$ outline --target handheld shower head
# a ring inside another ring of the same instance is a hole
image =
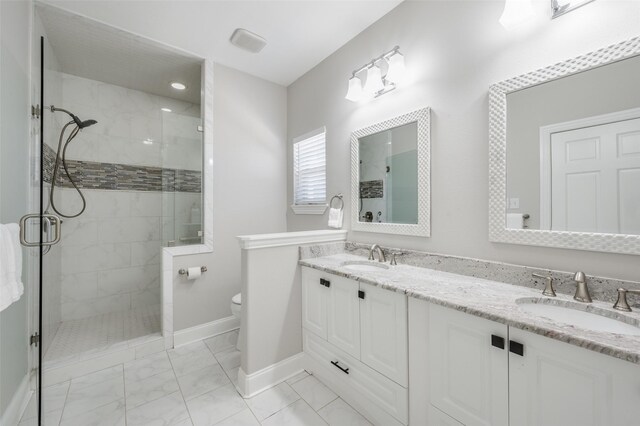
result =
[[[86,120],[78,123],[79,119],[77,122],[74,118],[74,120],[80,129],[91,126],[92,125],[97,124],[97,121],[92,119]]]
[[[69,111],[61,108],[57,108],[54,106],[52,104],[50,108],[52,112],[61,111],[69,115],[73,120],[78,127],[80,129],[84,129],[82,128],[88,127],[97,123],[97,121],[92,119],[82,121],[75,115]]]

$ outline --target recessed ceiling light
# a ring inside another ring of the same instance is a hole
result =
[[[161,111],[167,112],[171,112],[173,111],[169,108],[164,107],[160,109],[162,110]]]
[[[177,90],[184,90],[186,89],[186,85],[182,83],[174,81],[175,82],[171,82],[171,87]]]
[[[151,145],[153,144],[153,140],[148,138],[148,139],[143,140],[143,144],[147,145]]]

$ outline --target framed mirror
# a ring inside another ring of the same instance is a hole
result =
[[[430,108],[424,108],[354,131],[351,136],[351,154],[352,230],[359,231],[421,236],[430,236]]]
[[[496,84],[490,87],[490,241],[631,254],[640,254],[640,82],[640,37]]]

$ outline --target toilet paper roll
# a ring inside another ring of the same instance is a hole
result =
[[[189,267],[188,270],[188,280],[194,280],[198,278],[202,275],[201,267]]]

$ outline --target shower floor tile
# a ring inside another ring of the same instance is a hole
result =
[[[103,350],[119,343],[160,332],[161,314],[159,306],[151,306],[128,311],[105,314],[77,320],[65,321],[61,323],[45,355],[45,362],[60,360],[70,356],[97,350]]]

